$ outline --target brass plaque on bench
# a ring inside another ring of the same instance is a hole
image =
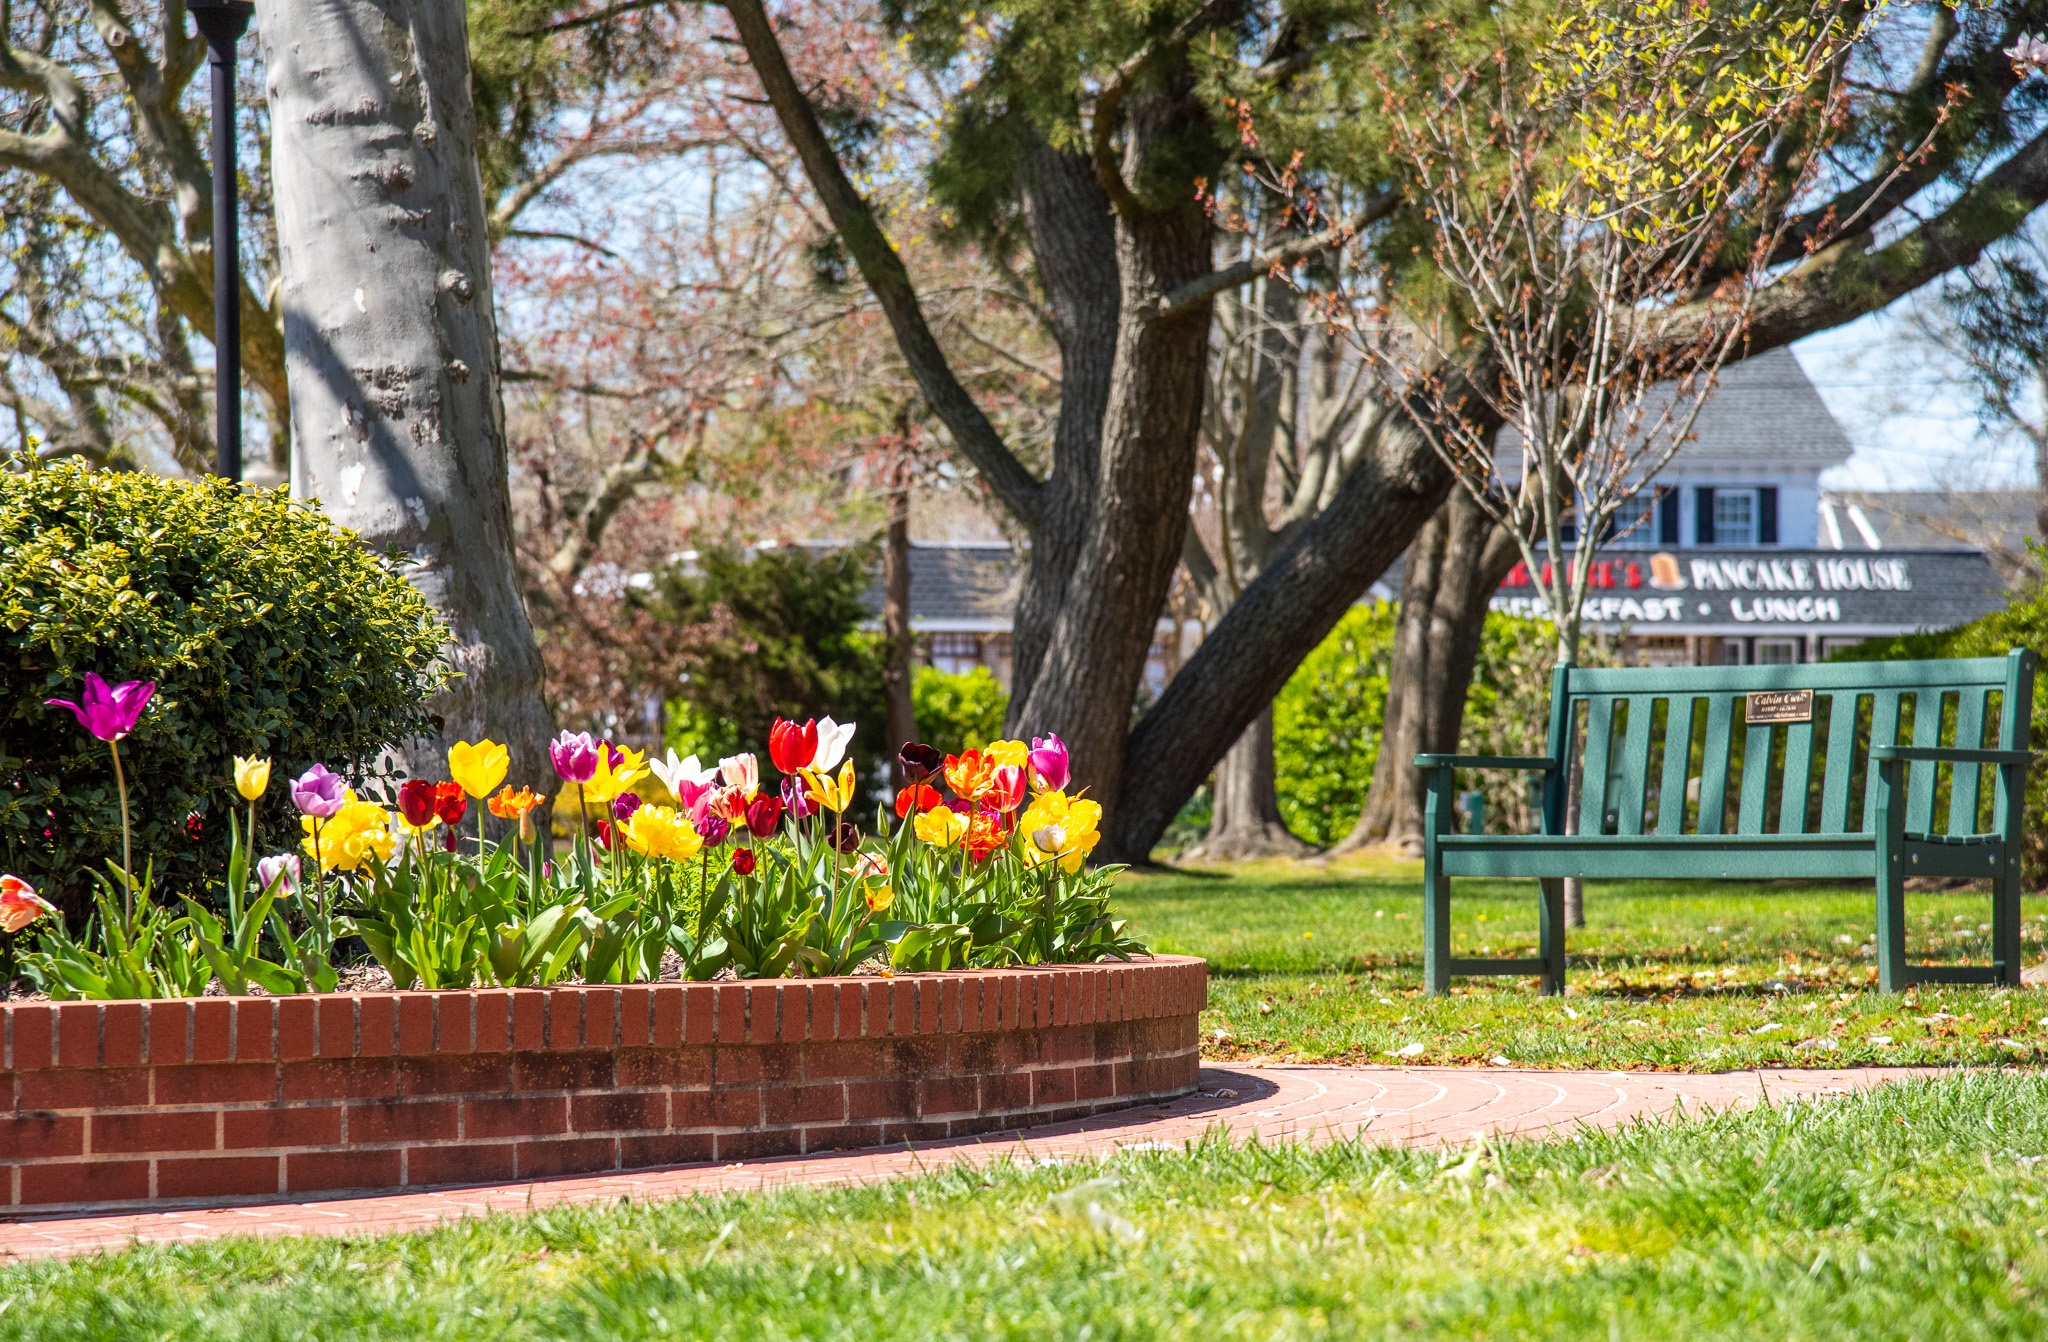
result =
[[[1809,722],[1813,719],[1813,691],[1809,689],[1752,692],[1747,697],[1746,722],[1751,725]]]

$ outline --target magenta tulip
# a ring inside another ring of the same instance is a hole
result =
[[[50,699],[45,704],[70,709],[87,731],[100,740],[111,743],[121,739],[131,732],[155,690],[155,682],[132,680],[112,687],[96,673],[87,672],[80,702]]]
[[[589,782],[597,770],[599,744],[587,733],[571,733],[564,730],[548,747],[551,761],[558,774],[564,781],[582,784]]]
[[[1055,733],[1043,738],[1032,738],[1032,747],[1027,756],[1032,771],[1042,790],[1063,791],[1070,779],[1070,761],[1068,748]]]

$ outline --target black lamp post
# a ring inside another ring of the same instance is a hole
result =
[[[213,185],[214,337],[216,350],[216,474],[235,481],[242,477],[238,222],[238,207],[235,130],[236,44],[246,30],[255,6],[248,0],[186,0],[195,26],[209,45],[212,105],[211,124],[211,161]]]

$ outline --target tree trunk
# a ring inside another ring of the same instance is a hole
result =
[[[1386,724],[1370,791],[1358,823],[1333,852],[1345,853],[1381,840],[1420,852],[1424,776],[1411,762],[1417,753],[1459,750],[1464,708],[1479,653],[1485,618],[1494,593],[1518,554],[1510,533],[1487,517],[1463,490],[1455,490],[1427,525],[1409,554],[1390,672]]]
[[[911,621],[908,469],[905,449],[900,443],[893,454],[888,502],[888,520],[883,560],[884,630],[888,643],[888,659],[884,672],[887,721],[885,745],[910,743],[918,738],[912,690],[913,639]],[[890,766],[894,785],[899,788],[905,783],[901,764],[892,757]]]
[[[1130,735],[1119,802],[1096,855],[1102,861],[1142,860],[1180,808],[1253,719],[1276,695],[1301,661],[1401,553],[1451,491],[1453,478],[1412,422],[1396,416],[1335,491],[1328,505],[1273,557],[1222,618]]]
[[[1291,834],[1278,811],[1274,761],[1273,710],[1270,704],[1257,717],[1219,763],[1214,778],[1214,818],[1203,840],[1183,855],[1188,860],[1225,861],[1259,858],[1304,856],[1314,851],[1314,847]]]
[[[401,551],[413,563],[406,573],[451,630],[448,660],[458,675],[434,702],[440,738],[406,744],[402,761],[416,774],[439,776],[447,743],[488,736],[511,747],[513,781],[535,783],[549,776],[545,744],[552,727],[541,692],[541,665],[514,571],[499,369],[462,0],[261,0],[259,12],[273,131],[276,212],[293,431],[293,493],[314,499],[372,549]]]
[[[1073,751],[1075,783],[1107,803],[1118,797],[1134,699],[1180,553],[1191,497],[1212,304],[1207,300],[1172,318],[1154,315],[1166,294],[1212,269],[1212,225],[1192,195],[1149,203],[1134,199],[1116,212],[1116,257],[1121,301],[1089,515],[1063,596],[1052,612],[1037,672],[1021,694],[1013,690],[1009,721],[1016,734],[1056,731]],[[1146,164],[1158,145],[1186,138],[1182,119],[1204,115],[1189,103],[1185,71],[1162,90],[1133,95],[1126,105],[1126,163]]]

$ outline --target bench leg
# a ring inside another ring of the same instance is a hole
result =
[[[1540,883],[1542,904],[1540,919],[1540,956],[1544,965],[1541,990],[1543,995],[1564,995],[1566,975],[1564,888],[1563,879],[1542,879]]]
[[[2013,858],[2004,864],[2004,874],[1993,881],[1993,958],[2003,964],[2005,984],[2020,986],[2022,966],[2022,925],[2021,886],[2018,858]]]
[[[1425,945],[1424,990],[1428,995],[1440,996],[1448,994],[1450,983],[1451,944],[1450,927],[1450,880],[1438,872],[1433,843],[1426,854],[1423,916]]]
[[[1874,940],[1878,962],[1880,991],[1884,993],[1900,992],[1910,985],[1906,964],[1905,945],[1904,875],[1896,854],[1886,852],[1888,846],[1880,842],[1878,849],[1879,868],[1876,881],[1876,926]]]

